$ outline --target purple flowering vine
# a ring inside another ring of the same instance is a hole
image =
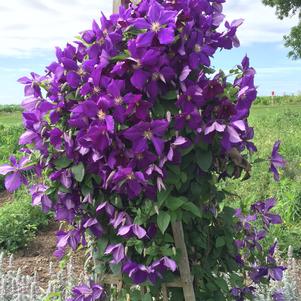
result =
[[[282,269],[273,260],[273,249],[265,256],[256,256],[264,251],[261,245],[270,226],[281,222],[281,218],[270,210],[276,205],[273,198],[253,204],[248,216],[238,209],[230,221],[223,220],[223,208],[219,205],[221,195],[216,186],[216,181],[250,176],[251,167],[248,154],[257,150],[253,142],[254,130],[248,122],[251,107],[257,95],[254,79],[256,73],[246,56],[233,72],[234,78],[211,69],[211,61],[217,51],[240,46],[236,32],[243,20],[224,21],[223,8],[224,0],[163,0],[143,0],[120,8],[119,12],[108,17],[101,15],[99,22],[94,20],[90,28],[81,32],[79,40],[55,51],[56,59],[47,66],[44,76],[32,72],[30,77],[23,77],[18,81],[24,85],[25,98],[22,102],[24,131],[19,141],[25,156],[18,161],[14,156],[10,158],[11,163],[0,166],[0,174],[5,176],[5,186],[11,193],[23,184],[28,186],[33,205],[40,205],[45,212],[52,211],[57,221],[68,225],[57,233],[56,257],[62,258],[68,249],[76,250],[81,246],[87,246],[87,236],[93,243],[94,249],[105,262],[105,271],[109,273],[112,266],[121,267],[120,275],[136,284],[157,284],[165,280],[165,274],[179,276],[177,265],[179,253],[173,240],[170,223],[180,219],[184,222],[185,237],[197,233],[188,246],[189,259],[198,276],[193,284],[200,300],[210,299],[205,283],[214,283],[214,278],[222,272],[236,272],[242,276],[247,268],[254,281],[280,279]],[[92,282],[73,288],[71,301],[96,301],[105,297],[104,288]],[[279,179],[278,168],[283,168],[285,162],[279,153],[280,142],[276,142],[270,160],[275,179]],[[237,286],[221,293],[237,300],[243,300],[255,291],[252,286],[241,288]],[[234,258],[232,267],[225,261],[230,258]],[[263,222],[262,228],[256,228],[253,224]],[[212,236],[223,231],[219,239]],[[222,254],[230,254],[226,260]],[[232,237],[223,238],[230,232]],[[206,240],[201,236],[207,232]],[[225,228],[230,223],[231,229]]]

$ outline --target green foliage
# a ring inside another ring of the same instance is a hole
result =
[[[287,35],[284,37],[285,41],[285,46],[288,47],[293,48],[289,51],[288,56],[291,58],[295,60],[301,58],[301,20],[298,25],[293,27],[291,30],[290,35]]]
[[[279,18],[282,19],[285,17],[289,17],[292,15],[299,13],[299,18],[301,18],[301,0],[263,0],[263,3],[276,8],[276,12]],[[298,59],[301,58],[301,21],[297,26],[293,27],[289,35],[285,37],[285,46],[292,48],[289,53],[288,56],[294,59]]]
[[[20,105],[16,105],[13,104],[9,105],[0,105],[0,112],[10,112],[8,113],[15,112],[22,112],[22,109]]]
[[[17,193],[16,192],[14,201],[6,202],[0,209],[0,248],[10,252],[13,252],[28,245],[28,244],[33,238],[38,229],[47,226],[49,220],[47,215],[43,213],[39,207],[32,207],[30,198],[24,190]]]
[[[301,96],[288,95],[286,96],[273,96],[275,97],[269,96],[263,96],[257,97],[257,98],[254,103],[256,105],[266,106],[269,105],[288,105],[292,104],[294,105],[299,104],[297,105],[301,104]]]

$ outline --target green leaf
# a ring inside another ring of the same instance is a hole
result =
[[[182,209],[186,210],[187,211],[200,218],[202,218],[202,214],[200,210],[194,203],[190,202],[185,202],[185,204],[183,204]]]
[[[144,295],[142,299],[142,301],[152,301],[152,295],[151,297],[150,293],[148,293]]]
[[[218,248],[223,247],[226,243],[226,242],[224,238],[224,237],[221,236],[217,238],[216,241],[216,247]]]
[[[128,58],[130,55],[128,51],[124,51],[126,52],[121,53],[118,55],[111,58],[112,61],[122,61]]]
[[[223,290],[224,291],[228,291],[229,289],[226,281],[222,278],[217,278],[213,281],[217,284],[217,286]]]
[[[211,151],[200,151],[198,150],[196,154],[196,161],[199,167],[205,172],[209,170],[212,164],[212,161],[213,159]]]
[[[97,240],[97,256],[100,257],[103,255],[108,244],[108,239],[106,238],[101,238]]]
[[[164,234],[169,225],[170,221],[171,221],[171,217],[170,217],[169,213],[168,213],[164,211],[160,211],[158,216],[157,217],[157,223],[160,230],[163,234]]]
[[[177,99],[177,94],[178,94],[177,90],[170,90],[172,91],[168,91],[165,95],[161,96],[162,99],[167,100],[173,100]]]
[[[185,197],[176,197],[170,196],[166,199],[165,203],[166,207],[171,210],[174,211],[180,208],[187,200]]]
[[[120,275],[121,271],[121,263],[117,264],[110,264],[110,268],[114,276],[115,275]]]
[[[157,195],[157,199],[159,203],[159,206],[161,206],[165,201],[168,197],[171,191],[171,188],[169,188],[165,190],[161,190]]]
[[[66,157],[60,157],[59,159],[55,160],[54,164],[55,164],[56,169],[59,169],[66,168],[73,162]]]
[[[84,178],[85,174],[85,169],[83,164],[82,162],[77,165],[72,167],[71,170],[75,178],[78,182],[82,182]]]

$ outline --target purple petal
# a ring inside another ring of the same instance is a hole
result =
[[[137,41],[137,47],[149,47],[152,43],[153,39],[155,35],[155,33],[151,31],[150,31],[143,33],[139,35],[138,34]]]
[[[136,70],[131,78],[131,82],[133,86],[140,90],[143,90],[147,81],[149,77],[149,74],[146,72],[141,70]]]
[[[165,45],[169,44],[173,42],[175,37],[174,36],[174,29],[170,27],[166,28],[164,28],[160,30],[158,34],[158,38],[161,44]]]
[[[2,175],[6,175],[7,173],[15,171],[15,167],[13,167],[7,164],[3,164],[5,165],[0,166],[0,174]]]

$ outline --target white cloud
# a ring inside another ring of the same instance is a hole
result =
[[[92,19],[99,20],[101,10],[108,16],[112,10],[112,0],[50,0],[46,1],[38,0],[10,0],[8,1],[1,1],[0,6],[0,36],[1,42],[0,55],[10,55],[24,56],[31,55],[41,50],[51,50],[56,46],[63,46],[68,41],[73,41],[75,36],[82,30],[91,28]]]
[[[239,30],[238,35],[242,45],[248,45],[253,43],[272,42],[279,42],[283,40],[283,35],[287,34],[292,26],[296,25],[298,21],[297,17],[289,18],[282,20],[278,19],[275,14],[275,9],[263,5],[261,0],[228,0],[225,5],[224,13],[228,20],[243,18],[245,21]]]
[[[46,1],[40,0],[3,0],[0,4],[0,36],[1,42],[0,55],[27,56],[38,54],[40,50],[51,50],[56,46],[63,46],[68,41],[72,41],[79,31],[90,28],[91,22],[94,19],[99,20],[101,10],[107,15],[111,14],[113,0],[50,0]],[[288,32],[291,27],[297,23],[297,18],[281,20],[277,19],[274,9],[263,5],[260,0],[227,0],[225,7],[225,13],[228,20],[240,18],[244,18],[245,22],[239,31],[239,37],[243,45],[246,45],[257,42],[281,42],[284,34]]]

